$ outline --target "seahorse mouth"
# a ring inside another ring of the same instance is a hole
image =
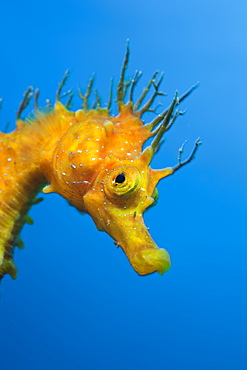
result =
[[[167,251],[164,249],[143,246],[142,248],[132,255],[128,256],[129,261],[136,272],[140,275],[145,275],[157,272],[160,274],[162,274],[169,270],[170,266],[171,266],[170,257]]]

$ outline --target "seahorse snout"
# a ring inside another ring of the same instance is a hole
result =
[[[157,271],[160,274],[162,274],[169,270],[171,265],[169,253],[164,249],[156,248],[152,248],[144,246],[134,254],[128,257],[130,262],[132,266],[139,275],[146,275]]]

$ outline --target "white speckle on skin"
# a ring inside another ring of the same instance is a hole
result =
[[[12,159],[13,158],[8,158],[7,160],[9,163]]]
[[[76,165],[75,164],[71,164],[71,167],[74,169],[76,169]]]
[[[62,172],[62,175],[66,175],[66,173]]]
[[[82,153],[82,150],[77,150],[78,153]]]

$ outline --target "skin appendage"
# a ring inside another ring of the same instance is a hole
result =
[[[0,280],[6,274],[10,274],[12,278],[17,278],[17,269],[13,260],[14,247],[24,247],[19,233],[25,223],[32,223],[28,213],[30,208],[41,200],[36,198],[42,188],[44,193],[57,193],[66,199],[69,203],[80,211],[89,214],[93,219],[99,231],[106,231],[114,240],[115,244],[123,249],[131,265],[140,276],[156,272],[162,274],[170,268],[170,258],[167,251],[158,247],[151,237],[143,221],[143,212],[157,201],[157,184],[163,178],[172,174],[194,158],[201,141],[197,139],[191,154],[186,160],[182,161],[183,145],[179,150],[178,163],[173,167],[155,170],[150,167],[151,161],[161,144],[164,133],[169,130],[182,112],[176,108],[198,85],[194,86],[180,97],[176,93],[170,106],[148,123],[144,124],[142,118],[145,112],[150,111],[154,100],[162,94],[159,89],[163,75],[157,80],[157,71],[152,77],[138,100],[134,102],[133,93],[142,73],[137,72],[133,78],[126,80],[125,76],[129,58],[129,48],[127,44],[126,55],[121,72],[117,90],[118,116],[111,115],[112,88],[106,109],[101,107],[100,98],[96,92],[96,105],[89,108],[89,98],[92,91],[93,79],[90,79],[85,95],[79,90],[79,95],[82,100],[82,108],[74,112],[70,110],[72,95],[69,91],[67,104],[63,105],[59,99],[67,94],[61,94],[68,76],[67,72],[58,89],[54,108],[41,109],[38,105],[38,90],[34,95],[35,108],[30,116],[22,121],[21,115],[33,95],[32,88],[28,88],[17,114],[16,129],[10,133],[0,132]],[[148,138],[152,138],[151,144],[142,149]]]

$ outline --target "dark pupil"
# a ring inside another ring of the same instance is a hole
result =
[[[121,174],[117,175],[115,179],[115,182],[118,183],[123,183],[125,180],[125,176],[122,172]]]

